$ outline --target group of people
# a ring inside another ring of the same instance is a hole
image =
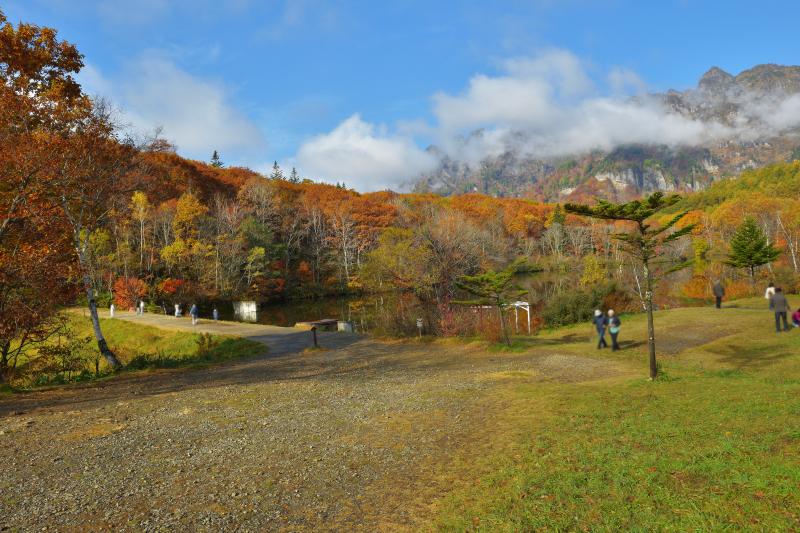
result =
[[[597,349],[607,348],[608,344],[605,337],[607,331],[610,335],[613,351],[619,350],[618,338],[621,322],[612,309],[605,314],[599,309],[594,311],[594,317],[592,321],[598,335]],[[790,305],[781,287],[776,287],[773,283],[769,283],[764,296],[769,302],[769,308],[774,314],[776,331],[779,333],[783,331],[789,331],[788,316],[791,310]],[[720,310],[722,301],[725,294],[725,289],[721,281],[716,281],[711,290],[715,298],[715,306]],[[790,315],[794,327],[800,327],[800,307]]]
[[[789,303],[781,287],[777,287],[771,281],[765,291],[764,298],[768,300],[769,304],[769,308],[774,314],[776,331],[779,333],[790,329],[787,318],[791,310]],[[722,299],[725,295],[725,290],[721,281],[716,281],[713,286],[712,291],[715,297],[715,303],[717,309],[721,308]],[[800,327],[800,307],[790,315],[793,323],[794,327]]]
[[[193,303],[190,308],[189,313],[191,317],[192,321],[192,325],[196,325],[199,320],[199,309],[196,303]],[[175,311],[174,312],[175,317],[182,317],[182,311],[181,304],[177,303],[174,306]],[[219,311],[215,305],[212,310],[212,317],[214,321],[219,320]]]
[[[621,320],[615,314],[614,310],[609,309],[606,316],[602,311],[598,309],[594,313],[593,323],[598,333],[598,349],[606,348],[608,345],[605,338],[606,330],[609,334],[612,342],[612,351],[619,350],[618,337],[621,325]]]
[[[791,309],[785,295],[780,287],[775,287],[773,282],[768,284],[764,297],[769,300],[769,308],[775,313],[775,318],[776,332],[786,331],[790,330],[787,319],[787,316]],[[800,307],[791,315],[792,322],[794,327],[800,327]]]
[[[136,315],[139,316],[143,315],[145,311],[145,303],[142,299],[136,301],[135,309]],[[115,318],[116,306],[113,301],[112,301],[109,307],[109,314],[110,318]],[[130,311],[134,309],[129,308]]]
[[[192,325],[196,325],[199,320],[199,308],[195,302],[190,306],[189,314],[192,320]],[[136,302],[135,311],[137,316],[142,316],[145,312],[145,301],[140,299]],[[177,303],[174,306],[174,317],[181,317],[183,313],[181,304]],[[212,317],[214,321],[218,321],[220,317],[219,311],[215,305],[212,310]],[[115,304],[112,302],[109,307],[109,314],[110,318],[115,318],[116,308]],[[166,315],[166,307],[164,311]]]

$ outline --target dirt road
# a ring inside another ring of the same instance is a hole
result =
[[[321,335],[320,342],[328,350],[306,354],[298,353],[309,345],[309,333],[265,326],[204,322],[197,328],[168,316],[124,317],[157,326],[241,335],[267,344],[270,351],[264,356],[204,369],[131,375],[91,385],[0,397],[0,528],[74,531],[241,530],[371,530],[420,529],[431,517],[435,503],[457,479],[471,474],[453,469],[453,459],[477,452],[496,422],[497,405],[489,393],[508,376],[524,381],[589,380],[613,376],[619,371],[611,362],[554,353],[493,355],[476,346],[442,342],[429,344],[386,342],[335,333]]]

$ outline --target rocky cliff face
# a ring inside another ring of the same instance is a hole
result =
[[[452,160],[433,147],[431,152],[440,157],[441,164],[437,170],[420,178],[414,190],[451,194],[473,191],[500,196],[521,196],[550,201],[583,200],[598,196],[616,200],[627,199],[658,190],[684,192],[701,190],[713,181],[736,175],[746,169],[800,157],[800,136],[796,130],[786,130],[776,134],[765,128],[759,111],[765,102],[783,102],[794,96],[800,97],[800,66],[784,66],[767,64],[754,67],[735,75],[713,66],[700,79],[696,88],[653,95],[673,113],[740,131],[753,132],[747,136],[735,136],[703,146],[675,148],[665,146],[637,145],[624,146],[607,153],[600,151],[553,159],[536,159],[509,152],[473,165]]]

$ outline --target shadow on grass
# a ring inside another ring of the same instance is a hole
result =
[[[738,343],[728,342],[721,345],[704,347],[707,352],[717,356],[717,362],[731,367],[730,372],[749,370],[763,370],[781,363],[796,354],[796,347],[774,342],[757,346],[749,345],[745,351]]]

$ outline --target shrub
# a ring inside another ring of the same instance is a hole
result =
[[[443,302],[438,305],[439,323],[439,334],[445,337],[468,336],[475,335],[477,314],[474,309],[458,306],[453,306],[446,302]]]
[[[617,288],[616,284],[611,283],[595,287],[590,290],[576,290],[566,291],[558,294],[546,303],[542,313],[545,324],[549,327],[556,327],[576,323],[590,321],[596,308],[605,310],[612,308],[620,312],[630,310],[633,304],[631,297]]]
[[[477,328],[477,332],[484,340],[494,343],[506,342],[505,340],[501,326],[498,313],[496,309],[484,309],[482,318],[480,320]]]
[[[798,289],[798,276],[791,268],[783,266],[773,268],[773,280],[776,287],[781,287],[785,293],[796,293]]]

